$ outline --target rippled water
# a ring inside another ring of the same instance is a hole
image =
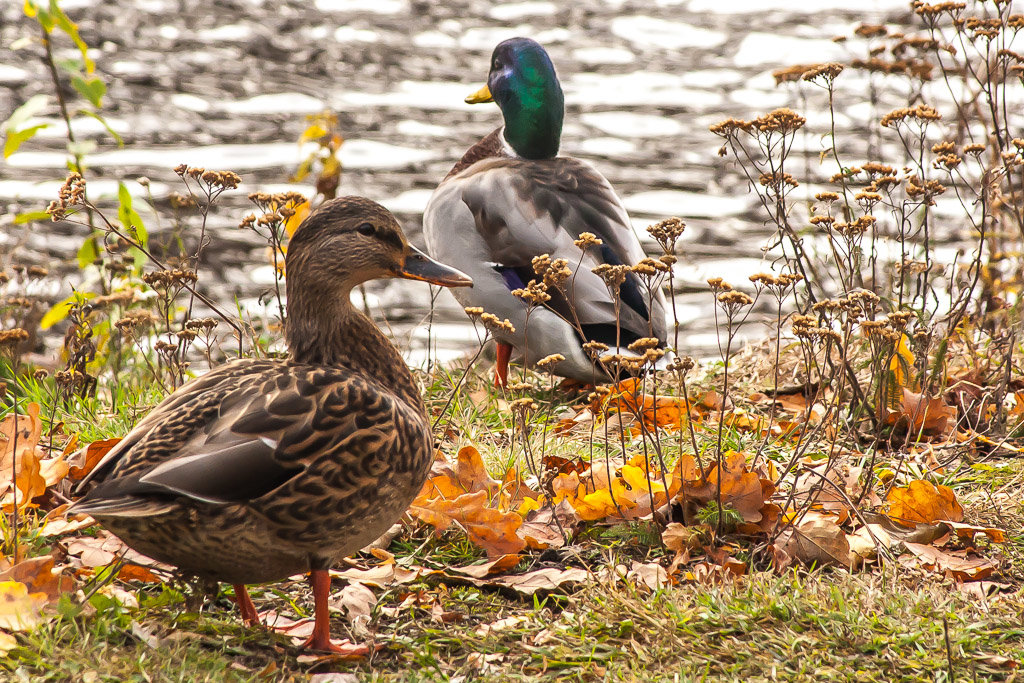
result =
[[[817,161],[827,123],[820,95],[807,108],[791,88],[777,88],[769,72],[781,66],[846,58],[846,47],[832,41],[833,34],[849,35],[860,21],[908,26],[912,17],[905,0],[817,0],[811,4],[779,0],[586,0],[581,3],[381,0],[144,0],[127,7],[95,0],[67,0],[61,5],[79,23],[108,87],[106,120],[127,144],[119,150],[95,119],[75,117],[74,134],[100,145],[89,157],[91,196],[100,199],[116,196],[116,179],[152,178],[150,190],[161,207],[179,182],[170,169],[179,163],[240,172],[245,185],[222,198],[203,286],[227,301],[237,297],[248,310],[260,311],[257,297],[272,276],[259,240],[233,226],[249,209],[244,195],[254,190],[312,192],[310,186],[285,184],[305,152],[293,142],[304,127],[304,115],[330,108],[338,113],[344,133],[342,193],[366,194],[394,210],[417,241],[422,210],[432,189],[466,148],[501,122],[496,106],[466,106],[462,98],[484,82],[490,50],[501,39],[525,34],[546,44],[562,78],[568,108],[562,152],[590,159],[615,185],[643,238],[645,225],[669,216],[682,216],[689,225],[677,271],[677,313],[684,324],[684,351],[701,355],[718,349],[705,278],[720,274],[741,285],[749,274],[768,268],[760,250],[770,234],[757,202],[730,159],[717,156],[720,143],[707,126],[726,117],[750,117],[782,105],[806,112],[809,130],[796,141],[817,183],[836,170]],[[23,228],[10,223],[14,212],[41,209],[55,194],[65,165],[64,126],[54,106],[43,121],[52,125],[0,166],[0,200],[6,208],[0,223],[0,267],[14,262],[47,263],[63,276],[53,296],[82,278],[72,262],[83,235],[73,227]],[[429,291],[413,283],[374,284],[370,304],[418,362],[424,359]],[[873,135],[859,122],[903,103],[901,92],[881,92],[877,103],[866,103],[867,77],[850,71],[838,80],[837,126],[845,155],[862,161]],[[50,87],[37,48],[0,52],[0,115]],[[446,292],[440,298],[431,331],[443,359],[476,345],[476,335]],[[8,46],[34,28],[20,16],[20,3],[9,2],[0,9],[0,44]],[[949,100],[938,85],[930,95],[939,103]],[[141,200],[143,188],[129,181],[129,189]],[[58,56],[74,56],[66,45]]]

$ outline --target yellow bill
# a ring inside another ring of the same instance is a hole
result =
[[[476,92],[466,97],[464,102],[471,104],[484,103],[493,102],[493,98],[487,85],[486,84]]]

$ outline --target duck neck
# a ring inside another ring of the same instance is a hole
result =
[[[383,335],[373,321],[350,303],[349,292],[333,298],[322,295],[308,297],[305,292],[290,291],[288,299],[289,316],[285,328],[286,341],[292,361],[300,363],[345,367],[367,377],[425,412],[422,398],[405,361],[393,344]]]
[[[502,112],[505,124],[503,134],[505,140],[518,156],[528,159],[544,159],[558,156],[564,113],[564,99],[561,88],[556,79],[550,79],[536,84],[522,85],[509,95],[497,100]]]

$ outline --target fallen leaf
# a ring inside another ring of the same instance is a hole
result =
[[[422,567],[406,568],[396,564],[384,564],[367,569],[363,569],[355,567],[343,570],[330,570],[330,577],[338,578],[361,583],[379,588],[385,588],[395,585],[407,584],[421,579],[426,576],[442,573],[436,570],[429,570]]]
[[[25,585],[30,593],[44,595],[47,602],[56,602],[62,594],[75,590],[74,580],[69,576],[64,575],[62,570],[55,569],[55,557],[48,555],[27,559],[0,573],[0,582],[16,581]]]
[[[484,624],[480,626],[475,630],[475,634],[479,636],[484,637],[493,633],[499,633],[508,630],[528,621],[529,617],[525,615],[516,615],[497,620],[489,624]]]
[[[42,610],[47,603],[47,596],[43,593],[30,593],[26,585],[17,581],[1,581],[0,586],[0,628],[16,631],[29,631],[47,619]]]
[[[489,477],[479,452],[476,448],[470,445],[460,449],[457,458],[457,463],[455,472],[459,483],[465,492],[487,491],[489,495],[493,497],[501,487],[501,482]]]
[[[82,479],[89,474],[113,446],[120,442],[121,438],[112,438],[114,439],[99,440],[91,443],[71,456],[71,465],[68,473],[71,479],[77,481]]]
[[[474,581],[475,585],[507,588],[525,596],[531,596],[539,592],[545,593],[554,591],[565,586],[586,582],[591,575],[586,570],[575,568],[562,569],[553,567],[536,570],[522,574],[501,576],[479,581]]]
[[[35,450],[41,435],[42,423],[39,418],[40,406],[37,402],[31,402],[26,407],[26,414],[22,415],[14,414],[9,415],[0,422],[0,470],[9,470],[12,460],[27,451]]]
[[[5,656],[18,645],[17,639],[12,635],[8,633],[0,631],[0,656]]]
[[[548,504],[541,508],[532,510],[526,514],[522,525],[517,530],[517,535],[525,541],[528,547],[535,549],[560,548],[566,543],[566,536],[572,534],[580,520],[574,509],[568,500],[564,499],[557,504]]]
[[[521,556],[517,554],[508,554],[484,563],[460,567],[451,568],[448,570],[479,579],[504,573],[514,568],[518,565]]]
[[[666,569],[659,563],[654,562],[646,563],[638,562],[634,560],[625,578],[637,585],[642,585],[651,590],[657,590],[668,586],[670,582]]]
[[[368,620],[377,602],[377,598],[374,592],[365,585],[358,582],[349,582],[340,593],[331,599],[329,606],[334,609],[343,612],[348,622],[353,624],[358,620]]]
[[[790,526],[783,530],[777,541],[788,554],[800,560],[807,565],[835,565],[850,567],[852,560],[850,544],[844,531],[830,518],[812,513],[808,513],[801,522],[794,526]]]
[[[903,387],[898,411],[886,411],[885,420],[886,425],[893,426],[893,434],[905,434],[915,437],[919,435],[927,437],[944,436],[951,429],[956,419],[956,408],[948,405],[940,398],[931,398]]]
[[[487,492],[482,490],[474,493],[466,493],[452,500],[440,498],[413,503],[409,510],[410,514],[434,526],[439,531],[446,529],[454,521],[458,522],[466,531],[470,539],[491,557],[519,552],[526,546],[526,542],[516,534],[524,519],[516,512],[504,512],[488,507]]]
[[[914,554],[926,569],[934,570],[958,581],[978,581],[988,578],[995,569],[995,565],[988,559],[979,557],[969,559],[964,552],[945,552],[933,546],[908,542],[903,545]]]
[[[905,526],[918,522],[928,523],[941,520],[949,520],[955,522],[963,522],[963,510],[951,489],[941,485],[937,486],[926,480],[913,480],[908,486],[891,488],[886,499],[888,509],[887,515],[896,522]]]

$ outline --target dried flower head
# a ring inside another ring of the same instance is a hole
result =
[[[535,280],[530,281],[525,288],[518,288],[511,291],[512,295],[517,297],[532,305],[537,305],[542,304],[550,300],[551,296],[547,292],[547,287],[544,283],[540,283]]]
[[[511,334],[515,333],[515,328],[508,319],[501,320],[493,314],[484,312],[480,317],[482,322],[491,329]]]
[[[591,358],[598,358],[602,354],[609,349],[609,345],[596,341],[588,341],[582,345],[584,352]]]
[[[0,349],[13,349],[25,341],[30,337],[29,333],[25,330],[21,328],[13,328],[6,330],[0,330]]]
[[[721,277],[713,277],[707,279],[707,282],[712,291],[717,292],[730,291],[734,288]]]
[[[803,81],[812,82],[818,80],[822,81],[826,86],[830,86],[837,76],[843,71],[844,67],[842,64],[835,62],[815,65],[803,73],[801,77]]]
[[[676,243],[683,234],[685,230],[685,222],[681,219],[677,217],[672,217],[648,226],[647,231],[663,250],[667,254],[674,252]]]
[[[806,123],[806,119],[798,114],[787,108],[780,108],[773,111],[754,120],[753,124],[761,133],[780,133],[784,135],[799,130]]]
[[[556,364],[565,360],[564,356],[556,353],[547,356],[537,361],[536,365],[540,368],[545,370],[549,369],[549,366],[553,366]]]
[[[590,232],[582,232],[574,242],[574,245],[584,250],[592,246],[599,246],[603,244],[603,241],[594,234]]]
[[[629,344],[627,348],[636,353],[641,353],[651,349],[657,348],[661,345],[661,341],[659,339],[652,337],[638,339]]]
[[[603,279],[605,283],[612,291],[617,292],[626,279],[627,275],[630,270],[630,266],[620,265],[614,265],[603,263],[592,269],[593,272]]]
[[[65,180],[58,192],[58,200],[50,203],[45,211],[51,215],[51,220],[55,222],[64,219],[67,215],[71,207],[84,205],[86,197],[86,184],[80,173],[72,172],[67,175]]]
[[[726,291],[717,294],[717,300],[726,307],[739,307],[749,305],[753,303],[753,299],[745,293],[740,291]]]
[[[941,120],[941,115],[932,106],[925,104],[920,104],[913,107],[906,107],[896,109],[882,117],[881,122],[881,126],[894,128],[907,119],[913,119],[923,124],[932,121]]]

